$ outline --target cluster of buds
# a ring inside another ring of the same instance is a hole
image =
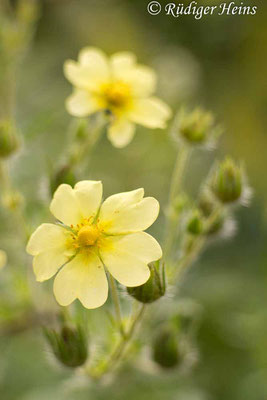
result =
[[[159,299],[164,295],[166,290],[165,275],[165,270],[163,265],[158,261],[149,265],[150,271],[150,277],[146,283],[140,286],[136,287],[127,287],[127,293],[137,300],[142,303],[151,303]]]
[[[215,125],[215,120],[213,114],[209,112],[205,111],[200,108],[197,108],[192,111],[188,111],[184,109],[181,110],[177,117],[177,121],[173,134],[175,138],[182,139],[186,144],[194,146],[197,145],[204,145],[210,147],[214,147],[215,144],[218,137],[221,133],[221,128]]]
[[[63,322],[61,327],[59,331],[54,330],[45,328],[44,333],[51,348],[57,360],[65,366],[72,368],[76,368],[83,365],[86,361],[88,357],[88,342],[86,333],[80,325],[72,326],[64,322]]]
[[[208,235],[221,234],[228,236],[235,232],[235,222],[231,216],[230,210],[227,206],[239,203],[243,203],[248,201],[251,192],[246,183],[245,175],[241,166],[228,157],[224,161],[214,167],[206,185],[200,195],[197,205],[197,209],[190,212],[187,220],[186,231],[192,235],[196,235],[203,234]],[[205,221],[209,221],[208,225]]]

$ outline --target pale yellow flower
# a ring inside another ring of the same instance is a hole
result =
[[[59,186],[51,203],[50,210],[61,224],[42,224],[32,235],[27,246],[27,252],[34,256],[33,266],[37,281],[44,281],[49,279],[57,273],[54,283],[54,293],[59,305],[67,306],[78,298],[86,308],[96,308],[105,303],[108,293],[108,284],[105,269],[109,271],[112,276],[122,284],[129,287],[138,286],[145,283],[150,275],[148,264],[162,257],[161,247],[153,237],[142,231],[149,227],[157,218],[159,211],[159,204],[157,200],[151,197],[144,198],[144,189],[139,189],[110,196],[101,205],[102,193],[102,183],[98,181],[81,181],[75,185],[74,189],[65,183]]]
[[[0,271],[4,266],[5,268],[5,266],[7,262],[7,257],[6,252],[0,249]]]
[[[101,110],[106,110],[109,114],[108,138],[115,147],[124,147],[132,140],[135,130],[135,124],[139,124],[149,128],[166,128],[166,122],[169,118],[171,114],[170,108],[162,101],[156,97],[152,96],[155,90],[156,84],[156,76],[153,70],[145,66],[137,64],[134,54],[127,52],[121,52],[115,54],[109,58],[100,50],[91,46],[80,51],[78,61],[66,60],[64,67],[64,71],[67,78],[74,86],[74,93],[67,99],[66,106],[68,111],[71,115],[79,117],[84,117]]]

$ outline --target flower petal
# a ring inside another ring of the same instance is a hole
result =
[[[136,58],[134,54],[130,52],[119,52],[114,54],[113,54],[110,59],[111,68],[113,77],[117,78],[121,78],[122,74],[124,74],[125,70],[129,70],[128,69],[133,67],[136,61]]]
[[[111,58],[111,68],[112,74],[115,79],[121,80],[127,83],[131,86],[133,94],[136,96],[148,96],[152,94],[155,90],[156,86],[156,75],[154,71],[148,67],[141,65],[136,64],[136,59],[134,54],[129,52],[122,52],[114,54]]]
[[[103,189],[101,181],[92,181],[86,180],[88,181],[81,181],[75,185],[74,190],[75,196],[79,204],[79,207],[81,211],[83,218],[88,218],[96,214],[99,208],[102,198]]]
[[[111,124],[108,130],[108,137],[114,147],[120,148],[124,147],[131,142],[135,132],[135,125],[130,122],[126,120],[120,119],[118,119],[118,120]]]
[[[78,62],[67,60],[64,64],[64,73],[67,79],[76,87],[91,90],[97,90],[100,84],[108,80],[110,76],[109,66],[107,59],[105,55],[102,51],[95,48],[89,48],[91,47],[83,49],[80,53]]]
[[[105,240],[105,245],[100,249],[101,256],[105,265],[109,271],[114,277],[117,280],[122,284],[129,287],[142,285],[147,281],[150,275],[150,272],[147,264],[162,257],[162,253],[161,248],[157,241],[151,236],[143,232],[136,233],[122,236],[108,237]]]
[[[61,306],[66,306],[73,302],[77,297],[85,307],[91,309],[99,307],[105,303],[108,293],[108,285],[106,275],[102,264],[98,257],[94,254],[87,255],[85,254],[78,254],[74,259],[61,269],[61,270],[57,275],[54,282],[54,292],[56,299]]]
[[[70,235],[68,231],[61,227],[53,224],[45,223],[40,225],[31,236],[27,245],[26,251],[30,254],[34,256],[42,252],[48,251],[56,249],[62,249],[63,252],[66,247],[66,243],[69,235]]]
[[[33,268],[37,281],[41,282],[50,279],[70,258],[60,249],[51,249],[51,250],[40,253],[34,257],[33,262]]]
[[[98,103],[96,99],[87,91],[79,89],[76,89],[71,96],[68,97],[66,101],[66,108],[69,113],[74,116],[79,117],[84,117],[93,113],[99,110],[100,108]]]
[[[81,222],[83,218],[78,201],[73,190],[71,186],[66,184],[61,184],[58,188],[54,194],[53,199],[50,205],[50,211],[57,219],[65,224],[70,226],[71,224],[75,225]]]
[[[99,217],[100,220],[105,221],[111,219],[117,214],[120,209],[123,209],[128,207],[138,202],[142,199],[143,199],[144,194],[144,190],[145,189],[141,188],[135,190],[116,194],[109,197],[104,201],[101,207]]]
[[[149,128],[162,128],[162,129],[166,127],[166,121],[170,118],[171,114],[171,110],[169,106],[159,99],[155,97],[150,97],[152,98],[142,99],[136,100],[131,110],[129,111],[128,116],[131,121]]]
[[[147,229],[157,218],[159,211],[159,203],[155,198],[149,197],[143,199],[143,189],[136,191],[117,194],[106,199],[101,208],[99,218],[104,227],[106,233],[111,234],[120,234],[141,231]]]
[[[131,85],[134,96],[143,97],[150,96],[154,92],[156,88],[156,84],[157,80],[155,72],[148,67],[139,65],[127,72],[125,71],[123,79]]]
[[[84,47],[79,53],[78,60],[80,64],[84,66],[88,66],[93,70],[99,74],[106,78],[109,76],[109,69],[108,60],[106,54],[101,50],[94,47]]]
[[[99,208],[102,196],[102,183],[99,181],[81,181],[75,185],[74,190],[70,185],[64,184],[60,185],[56,191],[50,206],[50,210],[57,219],[67,225],[76,225],[81,222],[84,218],[88,218],[96,214]]]

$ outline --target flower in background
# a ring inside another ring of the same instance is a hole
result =
[[[64,67],[64,72],[66,77],[74,86],[74,92],[67,100],[66,105],[68,112],[72,115],[78,117],[84,117],[92,114],[98,111],[107,111],[109,116],[108,138],[115,147],[124,147],[132,140],[135,130],[135,124],[139,124],[149,128],[166,128],[166,121],[171,117],[171,111],[168,105],[156,97],[152,96],[156,86],[156,76],[153,70],[145,66],[136,64],[136,59],[133,53],[127,52],[116,53],[109,59],[101,50],[91,47],[82,49],[79,54],[78,61],[66,60]]]
[[[5,252],[6,251],[4,251],[0,249],[0,271],[4,266],[5,268],[5,266],[7,262],[7,256]]]
[[[111,196],[101,204],[102,194],[102,183],[98,181],[81,181],[75,185],[74,189],[66,184],[60,185],[54,195],[50,208],[51,212],[61,223],[56,225],[47,223],[40,226],[32,235],[27,246],[27,252],[34,256],[33,266],[37,281],[44,281],[49,279],[57,273],[54,283],[54,293],[59,305],[66,306],[78,298],[86,308],[96,308],[105,303],[108,293],[108,284],[105,269],[122,284],[129,287],[142,285],[149,279],[150,273],[148,264],[162,257],[161,247],[153,237],[143,231],[149,227],[157,218],[159,211],[159,204],[157,200],[151,197],[144,198],[144,190],[140,189]]]

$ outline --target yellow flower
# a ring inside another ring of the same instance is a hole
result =
[[[155,90],[156,82],[156,76],[153,70],[147,67],[136,64],[136,59],[133,53],[127,52],[121,52],[115,54],[109,58],[100,50],[91,46],[80,51],[77,62],[70,60],[66,61],[64,67],[65,76],[75,87],[72,95],[67,99],[66,106],[69,113],[74,116],[81,117],[87,116],[101,110],[109,111],[110,117],[110,123],[108,129],[108,138],[115,147],[124,147],[131,141],[134,135],[135,128],[135,124],[139,124],[149,128],[166,128],[166,122],[171,114],[170,108],[162,101],[152,95]]]
[[[6,251],[4,251],[0,249],[0,271],[4,266],[5,268],[5,266],[7,262],[7,256],[5,252]]]
[[[66,184],[61,184],[55,193],[50,206],[50,212],[62,223],[56,225],[47,223],[40,226],[32,235],[27,246],[27,252],[34,256],[33,266],[37,281],[44,281],[49,279],[57,273],[54,283],[54,293],[59,305],[66,306],[78,298],[86,308],[96,308],[105,303],[108,293],[108,284],[105,269],[122,284],[129,287],[138,286],[145,283],[150,276],[149,263],[162,257],[161,247],[153,237],[142,231],[149,227],[157,218],[159,211],[159,204],[157,200],[151,197],[144,198],[144,189],[139,189],[110,196],[101,205],[102,193],[102,183],[98,181],[81,181],[75,185],[74,189]]]

